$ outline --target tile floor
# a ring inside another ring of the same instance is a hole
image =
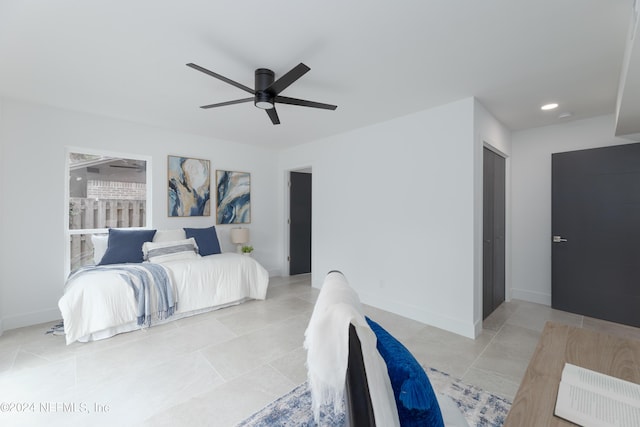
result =
[[[0,407],[0,426],[54,425],[69,426],[101,425],[196,426],[232,426],[306,380],[305,353],[302,348],[303,334],[318,294],[310,285],[310,276],[271,278],[267,301],[255,301],[92,343],[65,345],[63,337],[43,334],[55,322],[5,332],[0,338],[0,403],[27,404],[20,407]],[[367,314],[401,340],[421,363],[444,371],[489,391],[510,398],[514,396],[545,322],[551,320],[640,339],[640,329],[628,327],[555,310],[546,306],[520,301],[512,301],[502,305],[485,321],[483,332],[475,341],[371,307],[366,307]]]

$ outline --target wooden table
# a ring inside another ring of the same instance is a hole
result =
[[[589,330],[551,322],[547,323],[526,371],[504,425],[505,427],[540,426],[570,426],[574,424],[553,415],[562,371],[566,362],[636,383],[640,383],[640,341],[622,338]]]

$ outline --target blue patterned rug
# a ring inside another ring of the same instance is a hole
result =
[[[471,427],[498,427],[503,425],[511,405],[509,400],[484,391],[477,387],[463,383],[447,374],[432,368],[425,368],[434,390],[450,397],[457,405]],[[286,427],[316,427],[311,409],[311,397],[310,392],[305,382],[239,424],[238,427],[271,427],[275,426]],[[346,425],[345,413],[334,414],[331,408],[321,409],[321,427],[341,427]]]

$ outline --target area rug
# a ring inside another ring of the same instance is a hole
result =
[[[498,427],[503,425],[507,414],[511,406],[511,402],[504,398],[494,395],[479,388],[465,383],[445,373],[432,368],[425,368],[435,391],[448,396],[455,402],[471,427]],[[311,427],[316,426],[311,409],[311,396],[306,381],[239,424],[238,427],[292,427],[297,426]],[[332,408],[321,408],[320,427],[341,427],[346,425],[345,413],[334,414]]]
[[[432,368],[424,367],[435,391],[448,396],[455,402],[470,426],[485,427],[497,427],[502,426],[511,407],[511,401],[483,390],[475,386],[467,384],[445,373]]]

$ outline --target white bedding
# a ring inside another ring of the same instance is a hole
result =
[[[168,321],[241,302],[246,299],[265,299],[268,282],[268,273],[260,264],[250,257],[234,253],[223,253],[204,257],[162,263],[166,268],[171,278],[174,293],[177,297],[177,311]],[[106,271],[97,271],[83,274],[67,283],[63,295],[58,303],[64,322],[65,335],[67,344],[77,341],[88,341],[110,337],[116,334],[141,328],[137,323],[136,305],[132,289],[118,273]],[[153,291],[151,307],[157,307]],[[159,323],[155,318],[151,325]]]

